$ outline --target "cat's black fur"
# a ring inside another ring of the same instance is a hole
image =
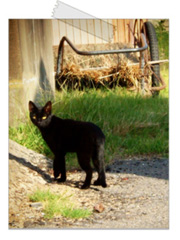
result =
[[[98,179],[93,183],[96,185],[101,185],[102,187],[106,187],[105,173],[104,164],[104,149],[105,137],[103,133],[99,127],[92,123],[88,122],[84,122],[67,119],[62,119],[55,116],[51,114],[52,105],[50,101],[46,103],[45,107],[39,108],[31,101],[29,101],[29,108],[31,121],[38,127],[44,139],[54,154],[55,156],[53,164],[54,176],[56,180],[61,173],[61,178],[57,180],[60,182],[66,182],[66,177],[65,156],[67,152],[77,152],[78,161],[82,169],[86,172],[86,176],[85,181],[81,188],[85,189],[90,187],[92,176],[92,168],[90,164],[90,160],[92,159],[93,164],[98,173]]]

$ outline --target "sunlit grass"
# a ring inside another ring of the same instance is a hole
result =
[[[161,67],[161,75],[163,78],[166,84],[166,88],[164,90],[160,91],[160,96],[169,98],[169,69],[168,64],[163,64]]]
[[[35,202],[42,202],[43,204],[44,219],[45,218],[50,219],[54,217],[54,216],[61,215],[68,218],[85,218],[91,215],[92,213],[93,212],[88,209],[86,209],[76,208],[70,199],[70,196],[66,196],[65,194],[55,194],[51,192],[48,190],[42,190],[44,191],[37,189],[33,194],[29,195],[29,197],[30,201]]]
[[[168,76],[169,72],[167,68],[165,67],[160,71],[167,85],[167,88],[161,91],[158,97],[146,97],[127,91],[126,89],[118,88],[111,90],[106,89],[100,90],[91,89],[82,91],[68,91],[64,90],[56,93],[55,99],[53,103],[53,114],[61,118],[68,118],[83,121],[89,121],[98,125],[103,131],[106,137],[105,154],[106,162],[108,162],[116,156],[123,157],[137,155],[157,154],[163,156],[167,156],[169,143],[168,139],[169,133],[169,93],[168,84],[169,80]],[[19,122],[18,127],[10,127],[9,132],[9,137],[24,146],[52,158],[53,155],[42,138],[38,129],[31,122],[27,113],[27,122]],[[67,154],[67,167],[77,166],[76,154]]]

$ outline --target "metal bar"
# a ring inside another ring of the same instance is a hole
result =
[[[145,68],[144,70],[145,62],[145,54],[142,50],[140,53],[140,68],[142,72],[141,85],[141,89],[143,96],[144,94],[144,78]],[[146,44],[145,40],[146,39],[141,36],[143,35],[139,36],[141,37],[141,41],[142,45],[145,45]]]
[[[140,68],[143,74],[141,75],[144,75],[144,68],[145,63],[144,54],[145,53],[141,52],[141,56],[140,59],[141,57],[140,64]],[[144,76],[141,78],[141,89],[143,96],[144,94]]]
[[[166,89],[166,84],[162,76],[161,77],[161,74],[159,78],[153,71],[153,73],[157,79],[161,82],[162,86],[156,87],[151,87],[150,90],[153,91],[159,91],[164,89],[165,87]]]
[[[75,47],[72,43],[68,38],[64,36],[61,40],[59,46],[58,52],[57,69],[56,75],[58,75],[62,69],[63,65],[62,66],[63,53],[62,55],[64,45],[64,41],[66,41],[75,52],[80,55],[96,55],[113,54],[126,53],[137,52],[141,52],[147,49],[148,47],[145,36],[141,32],[141,36],[142,38],[144,43],[145,43],[143,47],[138,48],[122,49],[113,50],[95,51],[81,51],[76,48]]]
[[[155,64],[159,64],[169,62],[168,58],[167,60],[160,60],[152,61],[148,61],[147,64],[151,65]],[[131,63],[127,64],[127,66],[136,66],[140,64],[138,63]]]
[[[110,68],[110,66],[105,66],[103,67],[99,67],[85,68],[80,68],[80,71],[96,70],[101,70]],[[158,64],[169,62],[169,60],[158,60],[154,61],[148,61],[147,64],[154,65],[152,64],[157,64],[160,63]],[[127,66],[135,66],[139,65],[139,63],[128,63]]]
[[[146,62],[151,65],[151,64],[164,63],[169,62],[169,60],[167,59],[163,60],[150,61]]]

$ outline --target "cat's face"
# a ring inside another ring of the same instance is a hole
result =
[[[49,124],[51,120],[52,114],[51,116],[51,111],[52,105],[50,101],[47,102],[44,107],[40,108],[39,108],[31,101],[29,101],[29,109],[31,121],[38,127],[42,128],[43,127],[47,127]]]

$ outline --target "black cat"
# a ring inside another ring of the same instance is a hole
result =
[[[94,185],[101,185],[102,187],[106,187],[105,173],[104,164],[104,149],[105,137],[103,133],[99,127],[92,123],[88,122],[84,122],[67,119],[62,119],[55,116],[51,114],[52,105],[50,101],[47,102],[43,108],[39,108],[31,101],[29,101],[29,108],[31,121],[38,127],[44,139],[54,154],[55,156],[53,164],[54,176],[56,180],[61,173],[61,178],[57,180],[60,182],[66,182],[66,177],[65,156],[67,152],[77,152],[78,161],[82,169],[86,172],[86,176],[84,184],[81,188],[85,189],[90,187],[92,176],[92,168],[90,164],[90,160],[92,159],[94,166],[98,173],[98,179],[94,183]]]

